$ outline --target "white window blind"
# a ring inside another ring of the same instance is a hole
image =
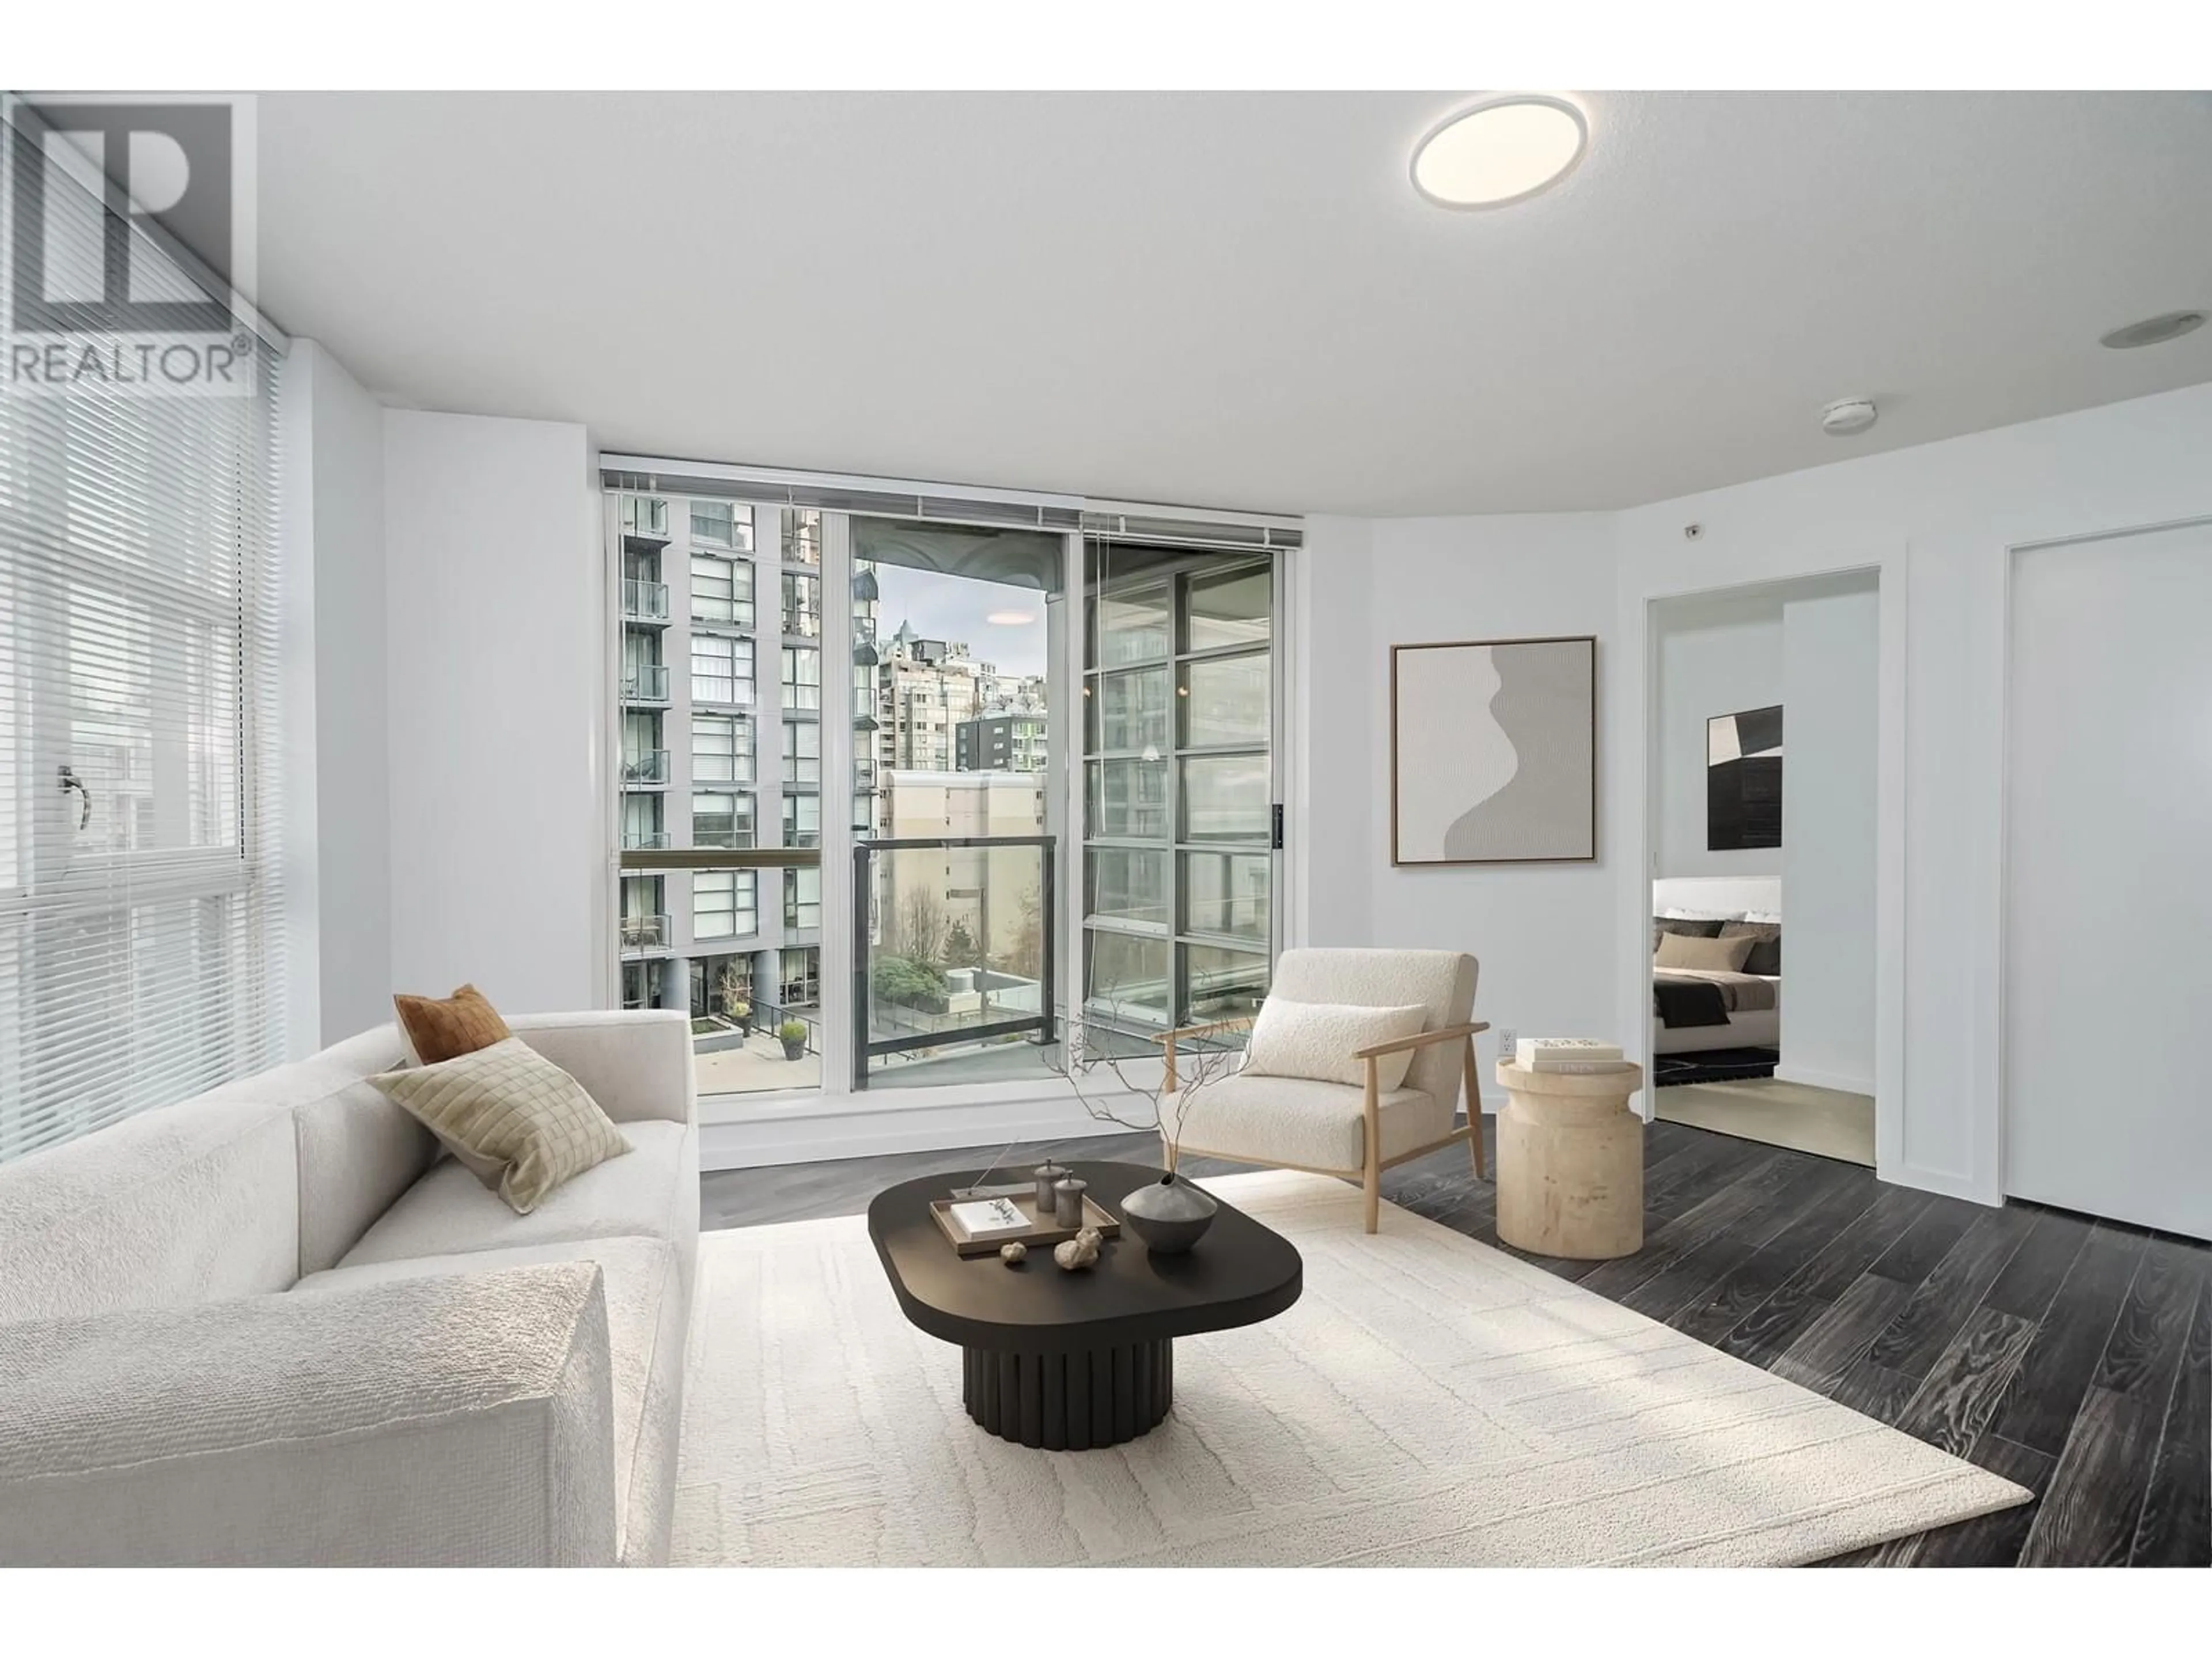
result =
[[[248,395],[129,395],[76,387],[61,394],[0,387],[0,1159],[16,1157],[274,1064],[282,1045],[276,791],[275,367],[273,354],[257,345]],[[46,166],[48,256],[83,261],[64,278],[97,294],[103,207],[3,126],[10,167]]]

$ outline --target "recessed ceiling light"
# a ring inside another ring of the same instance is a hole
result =
[[[1515,94],[1492,98],[1453,115],[1425,135],[1415,148],[1410,172],[1415,189],[1431,202],[1453,208],[1494,208],[1523,200],[1550,186],[1572,170],[1587,147],[1587,123],[1581,109],[1563,99],[1542,94]]]
[[[2185,309],[2162,314],[2114,330],[2100,337],[2100,343],[2108,349],[2124,349],[2165,343],[2195,331],[2206,321],[2204,312]]]
[[[1000,611],[990,613],[985,617],[988,623],[1000,626],[1024,626],[1035,622],[1034,613],[1017,611]]]

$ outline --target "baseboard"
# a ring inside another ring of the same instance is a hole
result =
[[[999,1147],[1018,1141],[1069,1142],[1126,1134],[1131,1131],[1097,1121],[1073,1101],[1062,1097],[1016,1104],[971,1103],[949,1105],[898,1103],[796,1113],[764,1113],[757,1118],[703,1123],[701,1132],[701,1164],[703,1170],[739,1169],[913,1152]]]
[[[2007,1200],[2002,1191],[1951,1173],[1903,1164],[1884,1166],[1878,1158],[1875,1174],[1881,1182],[1961,1200],[1991,1207],[2002,1207]]]
[[[1877,1093],[1871,1078],[1861,1078],[1792,1066],[1785,1060],[1778,1065],[1774,1075],[1775,1080],[1870,1097]]]

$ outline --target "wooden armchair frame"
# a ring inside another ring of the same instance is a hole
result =
[[[1292,1169],[1359,1182],[1364,1195],[1364,1231],[1373,1235],[1379,1228],[1380,1175],[1385,1170],[1465,1140],[1470,1144],[1474,1171],[1478,1179],[1489,1178],[1482,1128],[1482,1110],[1474,1038],[1491,1027],[1487,1021],[1472,1021],[1363,1048],[1351,1056],[1364,1063],[1364,1158],[1356,1170],[1320,1169],[1187,1146],[1181,1146],[1181,1156],[1203,1156],[1267,1167]],[[1452,1042],[1463,1043],[1462,1071],[1468,1121],[1437,1139],[1382,1160],[1380,1155],[1380,1082],[1377,1061],[1388,1054]],[[1250,1027],[1256,1016],[1175,1029],[1152,1039],[1164,1047],[1164,1093],[1177,1090],[1176,1043],[1181,1040],[1213,1036]]]

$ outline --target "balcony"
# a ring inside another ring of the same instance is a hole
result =
[[[623,761],[622,786],[629,789],[665,787],[670,781],[670,753],[665,748],[626,753]]]
[[[669,701],[669,674],[665,665],[639,664],[624,666],[622,684],[623,702],[637,704],[666,704]]]
[[[662,582],[629,578],[623,580],[623,610],[625,621],[665,625],[670,617],[668,585]]]
[[[671,833],[665,829],[626,825],[623,827],[621,841],[623,850],[665,850],[673,846]]]
[[[857,839],[855,858],[854,957],[864,970],[867,995],[853,1012],[854,1088],[964,1080],[961,1068],[980,1066],[990,1076],[1050,1076],[1043,1054],[1057,1043],[1054,843],[1048,836]]]
[[[812,639],[820,638],[823,631],[822,614],[818,607],[787,603],[782,609],[782,629],[785,635]]]
[[[620,950],[624,957],[633,957],[667,951],[672,947],[671,918],[665,914],[637,915],[625,915],[620,920]]]

